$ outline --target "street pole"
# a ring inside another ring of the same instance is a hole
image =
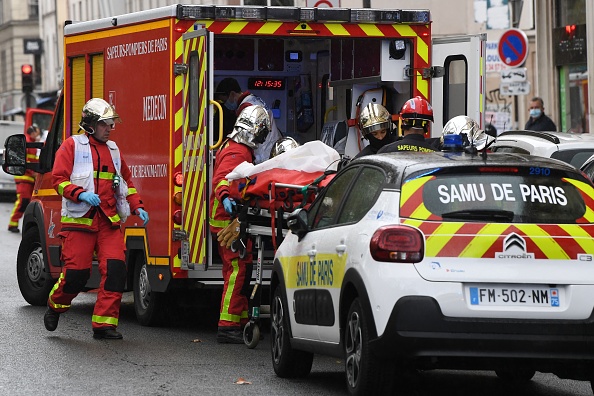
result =
[[[518,28],[523,5],[523,0],[508,0],[511,5],[510,17],[512,24],[512,28]],[[515,129],[521,129],[519,122],[518,96],[517,94],[513,96],[514,115],[515,123],[517,124]]]

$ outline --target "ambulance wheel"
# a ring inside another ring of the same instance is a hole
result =
[[[167,309],[165,302],[165,294],[152,291],[149,280],[147,270],[147,266],[141,254],[136,254],[134,269],[133,290],[135,311],[138,322],[144,326],[155,326],[161,324],[163,318],[163,314]]]
[[[254,349],[258,344],[260,340],[260,336],[261,334],[260,329],[258,324],[254,323],[248,322],[244,328],[243,333],[244,342],[249,349]]]
[[[55,282],[48,273],[45,268],[43,252],[37,228],[29,228],[24,233],[19,247],[17,259],[17,279],[20,291],[24,299],[30,304],[36,306],[46,306],[49,293]]]
[[[307,376],[311,371],[314,355],[308,352],[296,350],[291,347],[290,338],[289,315],[283,294],[278,286],[275,290],[270,312],[271,328],[271,350],[273,367],[277,376],[284,378],[297,378]]]
[[[351,304],[347,317],[344,335],[345,369],[347,388],[350,395],[365,395],[386,394],[390,393],[395,375],[395,370],[393,365],[385,361],[375,360],[369,348],[371,317],[363,308],[359,299],[355,298]]]

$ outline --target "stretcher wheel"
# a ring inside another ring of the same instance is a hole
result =
[[[254,323],[248,322],[244,328],[243,335],[244,342],[249,349],[254,349],[258,344],[260,340],[260,330],[258,324]]]

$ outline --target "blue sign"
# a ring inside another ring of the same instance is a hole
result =
[[[522,65],[526,60],[528,53],[528,40],[526,35],[522,30],[516,29],[510,29],[503,33],[499,41],[498,50],[501,61],[509,67],[516,67]]]

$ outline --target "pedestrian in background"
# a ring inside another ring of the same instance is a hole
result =
[[[116,121],[121,121],[114,108],[103,99],[93,98],[84,105],[80,127],[85,133],[72,136],[64,141],[57,152],[52,173],[53,186],[62,197],[61,228],[59,235],[62,241],[61,257],[64,263],[60,277],[49,294],[48,307],[44,316],[44,324],[48,331],[56,330],[60,315],[69,309],[72,301],[84,288],[91,274],[93,255],[97,256],[101,280],[92,317],[93,338],[98,339],[123,339],[117,329],[122,295],[126,281],[125,247],[123,235],[120,226],[130,212],[139,216],[146,227],[149,217],[131,179],[131,173],[115,143],[108,139]],[[123,200],[129,203],[129,208],[118,208],[115,203]],[[128,189],[121,189],[125,184]]]
[[[542,98],[538,97],[535,97],[531,99],[529,110],[530,117],[525,126],[524,130],[541,131],[557,131],[557,128],[555,124],[544,112],[544,106]]]

